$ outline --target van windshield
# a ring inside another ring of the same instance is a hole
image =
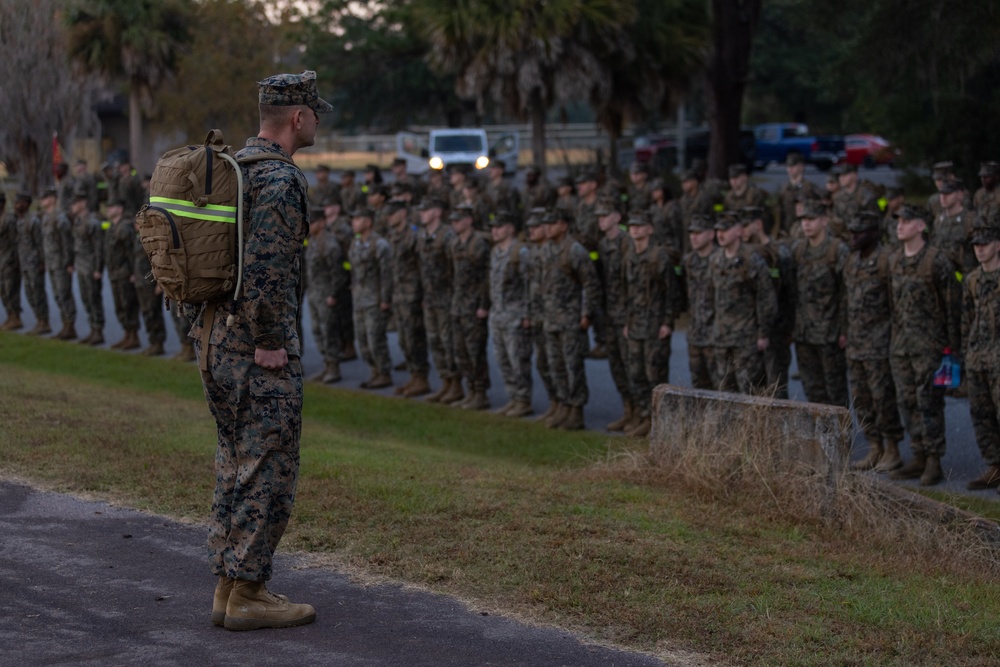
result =
[[[434,152],[443,153],[471,152],[482,153],[484,152],[482,137],[477,135],[451,135],[449,136],[439,136],[435,137],[432,149]]]

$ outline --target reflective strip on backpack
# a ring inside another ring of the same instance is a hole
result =
[[[215,205],[210,204],[203,207],[194,206],[190,201],[158,197],[150,197],[150,204],[157,205],[177,216],[232,224],[236,223],[237,208],[235,206]]]

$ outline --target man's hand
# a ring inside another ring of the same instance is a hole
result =
[[[663,340],[670,336],[672,332],[672,328],[668,325],[664,324],[659,328],[658,335],[658,340]]]
[[[283,348],[276,350],[267,350],[256,347],[254,360],[257,365],[268,370],[280,370],[286,366],[288,362],[287,351]]]
[[[580,320],[580,326],[581,330],[585,330],[589,329],[590,325],[590,319],[585,314]]]
[[[847,344],[847,339],[846,335],[842,335],[838,337],[838,341],[837,341],[839,349],[845,349]]]
[[[102,277],[102,273],[100,272],[95,271],[92,275],[93,276],[93,280],[98,281],[100,281]]]
[[[628,325],[625,325],[622,330],[623,337],[627,340],[628,340],[629,336],[629,330]]]
[[[478,308],[476,311],[476,317],[479,319],[486,319],[488,316],[488,310],[482,308]]]
[[[768,337],[757,338],[757,349],[762,352],[768,349],[770,342]]]
[[[391,304],[387,303],[380,303],[379,306],[380,310],[384,312],[388,312],[391,308]]]
[[[325,300],[327,306],[330,307],[334,307],[336,304],[336,299],[332,296],[328,296]]]

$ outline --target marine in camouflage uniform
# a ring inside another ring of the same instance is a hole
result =
[[[993,161],[983,161],[981,165],[978,174],[981,184],[974,194],[973,201],[973,207],[978,214],[988,215],[1000,205],[1000,192],[997,187],[1000,183],[1000,163]]]
[[[623,431],[626,426],[630,426],[635,414],[635,408],[628,372],[628,342],[624,335],[628,312],[626,300],[624,266],[626,253],[632,244],[631,238],[623,231],[622,218],[617,202],[612,198],[606,197],[601,199],[597,209],[600,229],[604,235],[599,244],[600,266],[603,272],[605,331],[604,338],[611,377],[623,403],[623,417],[607,425],[609,431]]]
[[[672,332],[674,323],[673,307],[676,302],[674,263],[666,248],[651,243],[653,227],[648,215],[633,212],[628,219],[629,232],[633,242],[624,259],[624,276],[626,313],[625,336],[628,342],[627,353],[629,381],[635,416],[625,433],[631,437],[646,437],[651,428],[651,394],[654,386],[668,382]]]
[[[340,363],[344,348],[342,319],[352,317],[352,312],[344,307],[349,304],[348,296],[351,278],[348,268],[347,257],[326,216],[310,224],[310,233],[305,255],[308,283],[306,292],[311,318],[311,331],[324,362],[324,368],[317,378],[324,383],[333,383],[341,380]],[[335,195],[329,195],[318,203],[321,207]]]
[[[730,189],[724,196],[723,205],[726,210],[739,212],[748,207],[754,207],[759,208],[764,216],[764,229],[769,229],[773,225],[769,207],[767,193],[751,182],[745,164],[734,164],[729,166],[728,171]]]
[[[977,214],[971,238],[980,266],[965,276],[963,283],[963,317],[962,336],[965,347],[966,381],[969,391],[969,408],[977,443],[987,468],[980,476],[968,482],[967,489],[978,490],[1000,486],[1000,254],[1000,211],[988,208],[985,215]]]
[[[742,221],[735,211],[724,211],[718,215],[715,226],[720,247],[711,257],[709,271],[712,286],[714,323],[712,336],[719,390],[749,394],[762,392],[766,384],[763,350],[767,348],[777,315],[777,301],[766,262],[742,242]]]
[[[679,202],[685,230],[689,229],[692,216],[696,214],[711,216],[724,209],[721,198],[713,189],[702,183],[700,175],[694,170],[689,169],[681,175],[681,195]],[[690,246],[685,246],[685,251],[690,250]]]
[[[594,272],[600,284],[603,274],[598,247],[602,235],[599,228],[597,211],[599,199],[614,195],[599,195],[598,190],[599,177],[595,172],[585,172],[576,179],[576,186],[578,195],[575,210],[566,210],[567,219],[572,223],[571,232],[575,240],[582,245],[595,265]],[[603,311],[598,308],[592,315],[592,325],[594,330],[595,348],[590,354],[593,358],[603,358],[606,354],[604,335],[607,327],[603,320]]]
[[[945,453],[944,387],[934,385],[933,378],[941,362],[944,349],[949,347],[955,355],[960,355],[960,284],[955,277],[955,268],[945,253],[925,242],[924,234],[930,217],[926,209],[905,204],[897,214],[897,231],[901,245],[890,254],[892,314],[892,334],[890,346],[890,359],[902,421],[910,436],[914,458],[902,468],[890,474],[895,479],[919,478],[923,485],[934,485],[942,479],[940,460]]]
[[[21,275],[18,257],[18,230],[17,221],[13,214],[6,212],[6,194],[0,189],[0,299],[8,316],[0,330],[11,330],[20,329],[23,325],[20,318],[21,308]]]
[[[423,297],[419,261],[419,240],[418,229],[409,222],[410,211],[403,201],[395,200],[388,203],[389,241],[392,247],[393,275],[392,305],[399,341],[410,377],[409,381],[401,387],[397,387],[396,392],[407,397],[415,397],[431,393],[427,380],[429,370],[428,345],[422,305]]]
[[[441,387],[426,398],[430,402],[443,402],[445,397],[454,402],[465,398],[456,370],[450,313],[453,283],[451,262],[448,257],[448,249],[454,238],[454,231],[442,222],[442,218],[447,210],[447,200],[430,191],[418,207],[421,223],[418,239],[419,266],[423,297],[423,314],[429,349],[437,372],[442,381]]]
[[[807,202],[801,220],[805,238],[797,242],[793,250],[795,269],[795,324],[793,334],[798,367],[807,401],[849,408],[846,361],[842,344],[846,335],[846,295],[843,284],[843,268],[849,253],[848,246],[828,232],[829,214],[822,202]]]
[[[140,312],[149,343],[148,347],[141,352],[145,356],[159,356],[164,354],[164,343],[166,339],[166,330],[164,312],[164,300],[162,292],[152,275],[152,267],[148,256],[142,244],[138,234],[138,224],[134,222],[137,233],[134,238],[133,255],[133,273],[131,278],[135,286]]]
[[[776,216],[774,225],[769,232],[770,236],[777,239],[790,236],[796,238],[801,238],[801,230],[798,226],[798,214],[796,208],[798,202],[811,199],[823,199],[823,193],[818,186],[804,178],[805,163],[801,154],[797,153],[788,153],[785,164],[788,179],[777,192]]]
[[[546,422],[546,426],[575,430],[584,429],[583,408],[589,397],[584,361],[587,351],[587,331],[595,314],[600,310],[601,287],[592,262],[585,247],[568,234],[571,214],[558,210],[546,220],[546,233],[548,241],[544,254],[542,279],[544,323],[547,353],[559,408]]]
[[[543,277],[547,238],[544,223],[546,209],[539,207],[530,210],[525,222],[526,230],[529,238],[527,275],[528,287],[528,317],[531,327],[530,333],[535,357],[535,365],[549,401],[549,409],[538,417],[543,421],[553,416],[559,406],[556,398],[557,394],[546,349],[544,296],[545,292]]]
[[[862,470],[877,468],[881,473],[893,470],[902,465],[897,445],[903,438],[889,358],[891,322],[890,282],[888,256],[890,251],[879,243],[881,216],[877,213],[865,210],[848,222],[848,229],[852,236],[851,252],[843,270],[847,309],[846,354],[852,400],[858,422],[870,444],[868,455],[851,467]]]
[[[692,386],[697,389],[715,390],[718,386],[718,382],[713,340],[715,296],[711,270],[712,256],[717,250],[714,244],[714,232],[712,218],[703,214],[696,214],[691,217],[688,233],[691,250],[684,257],[683,266],[690,316],[687,337],[688,358]]]
[[[89,335],[79,342],[86,344],[98,345],[104,342],[103,329],[105,321],[102,283],[105,259],[105,233],[98,215],[88,208],[89,194],[85,188],[78,187],[74,193],[74,201],[71,207],[73,218],[73,266],[83,307],[87,314],[90,331]]]
[[[456,365],[459,375],[466,379],[470,394],[457,406],[472,410],[480,410],[490,408],[486,393],[490,385],[487,357],[488,317],[490,306],[490,242],[472,228],[474,211],[470,204],[461,204],[449,216],[455,235],[448,249],[453,281],[450,313]]]
[[[57,194],[53,189],[43,195],[41,202],[44,211],[41,224],[45,265],[48,271],[55,299],[60,312],[62,328],[55,337],[62,340],[71,340],[76,338],[75,324],[76,314],[76,304],[72,288],[72,275],[69,270],[73,265],[73,245],[72,224],[68,216],[58,204]]]
[[[234,630],[297,625],[314,621],[315,613],[311,606],[294,604],[265,590],[265,582],[272,577],[272,557],[288,524],[294,502],[299,463],[303,386],[300,342],[296,325],[301,304],[301,256],[308,229],[307,181],[303,173],[289,161],[299,147],[311,145],[320,114],[333,108],[317,96],[313,71],[297,75],[278,75],[258,82],[262,119],[260,136],[248,139],[246,147],[237,153],[237,159],[270,152],[288,158],[289,162],[265,159],[244,165],[244,221],[247,230],[244,249],[243,297],[204,307],[196,319],[191,335],[197,343],[206,398],[218,427],[215,488],[208,537],[212,572],[219,575],[212,620]]]
[[[134,252],[136,240],[136,232],[134,224],[123,215],[124,201],[112,197],[108,203],[109,225],[105,233],[105,258],[112,291],[116,316],[125,333],[122,340],[112,345],[112,349],[129,350],[141,347],[138,337],[139,321],[139,304],[135,285],[132,281],[134,266]]]
[[[17,240],[18,262],[21,272],[21,277],[27,300],[37,320],[36,327],[28,334],[39,335],[50,333],[48,302],[45,286],[45,267],[43,253],[43,237],[40,217],[29,210],[32,200],[30,195],[20,192],[15,199],[14,211],[17,227]]]
[[[646,163],[633,162],[629,172],[629,182],[627,186],[627,193],[629,209],[646,211],[652,204],[652,168]]]
[[[494,244],[490,257],[490,304],[489,325],[495,356],[503,379],[509,402],[497,412],[510,417],[522,417],[532,414],[531,401],[532,386],[531,369],[531,331],[528,308],[528,277],[529,249],[514,238],[517,219],[514,213],[500,211],[491,222],[491,233]]]
[[[375,233],[372,228],[375,214],[370,208],[361,208],[351,213],[353,229],[356,235],[349,252],[352,277],[352,294],[355,328],[361,357],[371,370],[371,378],[361,383],[362,388],[375,389],[391,386],[391,362],[387,340],[387,325],[391,307],[393,286],[391,245],[387,240]]]
[[[487,203],[491,212],[495,215],[505,211],[514,216],[515,227],[519,227],[521,222],[522,200],[520,192],[508,182],[503,179],[507,164],[502,160],[498,159],[490,161],[489,172],[489,179],[483,193],[483,198]]]
[[[857,166],[848,163],[844,163],[839,166],[838,175],[839,188],[833,195],[833,209],[829,221],[829,232],[834,236],[841,239],[848,238],[846,224],[862,211],[879,212],[877,197],[868,182],[862,183],[858,180]]]
[[[933,227],[929,242],[945,252],[958,271],[965,273],[975,268],[977,264],[970,239],[974,214],[962,204],[966,193],[961,181],[954,178],[943,183],[939,192],[940,211],[933,223]]]
[[[529,211],[534,208],[546,208],[554,206],[556,202],[557,195],[556,191],[542,175],[540,170],[535,166],[528,167],[525,177],[525,185],[522,200],[523,206],[525,210]]]
[[[686,244],[683,216],[679,204],[671,198],[669,190],[661,179],[656,179],[649,185],[651,202],[648,211],[654,227],[652,242],[657,245],[667,248],[671,255],[678,258],[682,257]]]
[[[343,211],[354,211],[360,206],[366,204],[359,187],[355,182],[355,172],[352,170],[345,170],[341,172],[339,195]]]

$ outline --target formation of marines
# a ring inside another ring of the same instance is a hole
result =
[[[303,256],[313,333],[325,363],[317,381],[340,381],[340,363],[360,356],[372,373],[361,387],[376,389],[393,386],[386,332],[396,329],[410,380],[394,392],[473,410],[490,409],[487,346],[491,340],[509,401],[496,412],[517,418],[532,415],[532,359],[549,401],[541,420],[551,428],[582,429],[588,394],[585,358],[606,359],[625,410],[608,428],[637,438],[649,435],[652,386],[669,381],[670,338],[686,310],[689,363],[693,387],[787,398],[793,343],[805,395],[812,402],[854,407],[870,448],[856,466],[931,485],[942,480],[941,459],[945,455],[943,359],[963,363],[963,383],[986,470],[969,488],[996,488],[1000,482],[1000,386],[997,332],[1000,321],[1000,213],[995,192],[1000,179],[1000,164],[982,163],[982,187],[970,195],[948,162],[934,165],[935,194],[924,207],[907,203],[900,188],[883,189],[860,179],[854,166],[844,164],[823,190],[803,178],[804,162],[794,153],[787,162],[788,181],[772,196],[753,185],[743,164],[729,168],[728,188],[691,169],[681,175],[678,199],[647,165],[633,165],[624,184],[593,170],[551,186],[532,168],[521,191],[510,184],[501,160],[490,165],[484,182],[464,168],[432,173],[425,179],[407,174],[405,160],[395,160],[391,187],[372,164],[360,182],[347,170],[335,184],[322,166],[310,194],[313,218]],[[50,332],[44,288],[47,269],[64,326],[56,337],[74,339],[75,306],[69,281],[74,273],[92,331],[83,342],[103,343],[101,283],[105,267],[112,283],[116,314],[126,333],[118,348],[135,349],[141,314],[150,342],[148,354],[163,354],[163,306],[131,224],[138,190],[127,167],[103,193],[84,175],[44,195],[41,219],[28,212],[31,198],[19,195],[13,213],[0,216],[0,271],[7,329],[20,328],[20,281],[38,322],[34,334]],[[907,432],[914,458],[904,463],[898,447]],[[435,390],[428,380],[432,363],[442,383]],[[190,324],[174,316],[182,342]],[[94,206],[102,194],[106,204],[103,221]],[[179,356],[192,358],[187,344]]]

